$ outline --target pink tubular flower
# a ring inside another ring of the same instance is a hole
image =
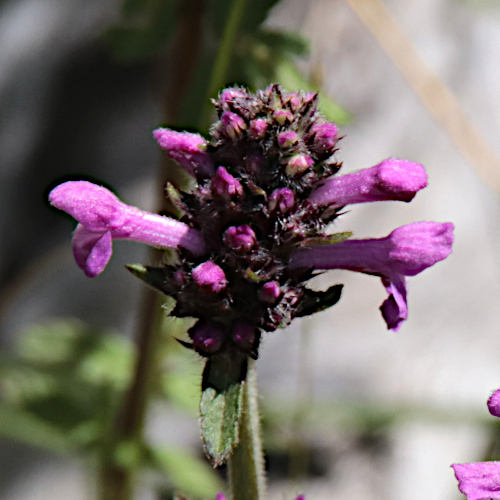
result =
[[[309,196],[309,202],[315,205],[327,205],[332,208],[338,208],[350,204],[378,201],[395,200],[408,202],[412,200],[417,192],[427,186],[427,175],[423,165],[409,161],[391,158],[383,161],[376,166],[346,175],[332,178],[326,181]]]
[[[459,483],[459,490],[466,496],[468,500],[486,500],[491,499],[500,500],[500,462],[496,461],[482,462],[459,464],[454,464],[451,466]],[[487,404],[489,412],[496,417],[500,417],[500,389],[497,389],[488,400]]]
[[[79,222],[73,237],[73,250],[76,262],[89,278],[98,276],[105,268],[112,254],[112,239],[121,239],[139,242],[162,248],[185,248],[197,256],[205,252],[205,242],[200,233],[181,222],[160,215],[149,213],[123,203],[115,195],[105,188],[86,181],[71,181],[62,184],[53,189],[49,195],[50,203],[57,208],[65,211]]]
[[[153,131],[153,135],[158,144],[162,149],[166,150],[169,157],[174,160],[190,174],[194,176],[208,177],[212,175],[214,171],[214,167],[212,159],[205,151],[207,144],[206,140],[199,134],[184,132],[178,132],[164,128],[159,128]]]
[[[450,255],[453,241],[453,223],[418,222],[395,229],[389,236],[379,239],[347,240],[337,244],[305,247],[299,248],[292,253],[290,264],[291,268],[344,269],[380,276],[390,296],[382,305],[381,310],[389,328],[397,331],[407,315],[405,276],[414,276]]]

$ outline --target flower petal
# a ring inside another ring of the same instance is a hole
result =
[[[380,308],[382,314],[387,324],[388,328],[394,331],[398,331],[403,322],[408,318],[408,311],[406,295],[407,295],[405,279],[402,275],[394,274],[390,279],[384,278],[382,280],[385,287],[389,295]]]
[[[485,462],[461,464],[453,464],[451,467],[455,470],[455,475],[459,483],[459,490],[466,496],[468,500],[477,500],[500,499],[500,462],[493,461],[491,462]]]
[[[91,231],[98,231],[103,232],[114,228],[119,227],[123,224],[125,215],[123,211],[124,204],[109,190],[101,186],[85,181],[70,181],[59,185],[50,192],[49,197],[50,203],[57,208],[66,212]]]
[[[199,134],[184,132],[178,132],[164,128],[160,128],[153,131],[153,135],[160,147],[167,151],[168,156],[174,160],[189,173],[194,176],[198,175],[205,176],[212,176],[214,172],[214,167],[212,159],[206,152],[207,141]]]
[[[112,252],[112,238],[110,232],[95,232],[88,229],[79,223],[73,235],[73,252],[77,265],[83,270],[87,277],[93,278],[102,273],[111,258]]]
[[[498,389],[492,394],[488,400],[487,404],[489,411],[492,415],[496,417],[500,417],[500,389]]]
[[[423,165],[406,160],[390,158],[373,167],[341,176],[337,176],[328,180],[310,195],[309,202],[316,205],[327,205],[332,208],[338,208],[350,204],[379,201],[395,200],[408,202],[412,200],[417,192],[427,186],[427,175]]]

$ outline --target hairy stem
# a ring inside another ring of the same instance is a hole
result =
[[[242,414],[242,418],[240,426],[240,441],[228,463],[230,486],[232,500],[259,500],[264,498],[265,486],[265,479],[264,460],[261,437],[260,418],[258,407],[258,396],[256,364],[254,360],[249,360],[248,370],[244,388]]]

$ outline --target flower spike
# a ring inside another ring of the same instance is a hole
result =
[[[345,205],[368,202],[393,200],[409,202],[413,199],[416,193],[427,186],[427,175],[423,165],[409,161],[390,158],[383,161],[376,166],[356,172],[329,179],[309,196],[309,203],[321,206],[327,205],[331,208],[339,208]]]
[[[76,262],[84,271],[88,277],[95,277],[104,270],[112,254],[112,239],[121,239],[139,242],[162,248],[185,248],[195,255],[203,254],[206,246],[202,234],[183,223],[160,215],[149,213],[123,203],[115,195],[105,188],[86,181],[69,181],[54,188],[49,195],[50,204],[66,212],[79,222],[73,238],[73,249]]]

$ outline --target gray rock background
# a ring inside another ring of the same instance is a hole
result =
[[[311,59],[303,64],[323,67],[324,90],[353,113],[353,123],[341,129],[344,172],[370,166],[389,156],[407,158],[425,164],[431,182],[411,204],[385,203],[352,207],[338,224],[339,230],[354,230],[356,237],[382,237],[399,225],[418,220],[453,221],[457,227],[453,256],[409,281],[409,320],[398,333],[388,333],[378,310],[386,293],[377,278],[337,271],[321,277],[318,285],[340,281],[345,284],[343,299],[335,308],[271,335],[265,340],[259,365],[262,402],[270,407],[290,407],[296,399],[298,370],[305,370],[310,381],[306,388],[315,424],[304,432],[322,458],[324,473],[306,482],[290,485],[279,479],[271,483],[271,498],[291,498],[296,491],[306,491],[308,499],[435,500],[459,498],[450,463],[480,460],[488,439],[485,429],[472,423],[470,415],[488,419],[485,402],[491,391],[500,386],[500,316],[498,195],[459,154],[445,131],[435,121],[346,3],[333,0],[284,0],[271,15],[269,26],[296,29],[311,40]],[[153,206],[151,194],[159,155],[149,133],[162,119],[151,88],[147,66],[123,67],[110,62],[99,43],[99,34],[118,15],[118,1],[13,0],[0,3],[0,233],[0,276],[3,281],[1,339],[8,350],[24,326],[50,316],[73,316],[129,334],[133,329],[140,284],[122,268],[124,263],[142,261],[145,249],[133,244],[116,245],[111,267],[97,280],[87,280],[73,263],[69,241],[70,223],[51,212],[43,200],[56,178],[78,174],[94,176],[113,186],[127,202],[146,208]],[[456,95],[467,114],[498,153],[500,126],[500,10],[491,5],[445,0],[385,0],[388,6],[427,63]],[[3,442],[0,451],[0,497],[7,500],[90,499],[88,478],[82,463],[54,458],[12,442]],[[411,408],[374,447],[359,442],[357,432],[339,418],[343,405]],[[197,446],[197,423],[169,416],[173,424],[165,427],[163,409],[152,411],[150,431],[155,438],[171,442],[175,434],[184,434],[183,443]],[[332,408],[318,420],[314,408]],[[307,336],[307,354],[300,348],[301,334]]]

